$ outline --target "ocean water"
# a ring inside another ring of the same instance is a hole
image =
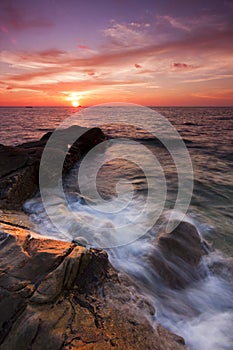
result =
[[[156,314],[151,319],[152,324],[158,321],[174,332],[183,336],[191,350],[233,350],[233,276],[226,267],[232,263],[233,255],[233,236],[232,225],[233,221],[232,152],[233,128],[233,108],[225,107],[198,108],[174,107],[147,108],[133,105],[124,106],[116,105],[111,106],[105,105],[94,108],[78,111],[72,108],[0,108],[1,125],[0,136],[0,143],[7,145],[14,145],[38,139],[45,133],[63,123],[63,127],[75,124],[88,127],[100,126],[110,139],[88,154],[81,163],[76,164],[64,182],[64,196],[56,189],[52,191],[45,189],[45,204],[38,195],[26,203],[24,207],[36,225],[39,233],[66,240],[74,239],[88,246],[103,247],[107,249],[111,262],[116,268],[129,274],[137,282],[139,291],[156,305]],[[200,281],[194,281],[187,288],[179,290],[169,288],[157,278],[147,258],[154,248],[153,241],[160,230],[166,226],[171,214],[175,220],[181,219],[194,223],[200,234],[215,249],[207,256],[203,257],[201,264],[206,273]],[[211,268],[215,264],[223,267],[217,272]]]

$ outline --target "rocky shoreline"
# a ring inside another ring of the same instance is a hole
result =
[[[41,156],[46,143],[51,133],[47,133],[39,141],[27,143],[16,147],[7,147],[0,144],[0,206],[1,210],[0,229],[0,297],[1,308],[0,319],[0,348],[4,350],[25,349],[48,349],[52,350],[63,349],[117,349],[121,350],[140,349],[176,350],[187,349],[183,338],[170,332],[158,324],[152,325],[151,320],[155,312],[154,307],[138,293],[137,288],[129,277],[117,271],[111,266],[106,251],[86,248],[72,243],[54,240],[36,234],[33,225],[22,211],[22,204],[38,191],[38,173]],[[106,139],[100,128],[93,128],[85,133],[71,148],[64,164],[64,173],[68,172],[77,161],[96,144]],[[159,242],[165,254],[169,255],[169,243],[164,236]],[[164,266],[153,257],[152,262],[162,275],[167,276]],[[72,127],[75,134],[78,127]],[[194,261],[187,261],[191,266]],[[200,257],[197,252],[197,262]]]
[[[185,349],[183,338],[171,333],[158,324],[154,329],[149,321],[155,311],[152,305],[138,294],[136,288],[128,278],[115,270],[110,264],[106,253],[101,250],[89,249],[70,243],[39,237],[29,229],[23,229],[13,225],[1,223],[1,274],[0,281],[1,309],[0,324],[1,330],[0,339],[1,349],[113,349]]]
[[[47,132],[40,140],[19,145],[15,147],[11,147],[0,144],[0,208],[18,210],[22,210],[22,206],[25,201],[33,196],[39,190],[39,172],[40,160],[45,146],[52,132]],[[105,140],[106,138],[101,129],[97,128],[87,129],[76,126],[73,126],[65,130],[64,135],[67,131],[70,137],[82,131],[83,135],[73,144],[65,158],[63,169],[64,174],[69,172],[74,164],[79,160],[93,147],[97,144]],[[55,158],[56,156],[57,149],[51,149],[51,153]],[[63,138],[63,130],[58,131],[61,142]]]
[[[38,141],[27,143],[14,147],[0,145],[0,302],[1,306],[0,321],[0,348],[4,350],[27,349],[47,349],[51,350],[68,349],[100,350],[105,349],[133,350],[138,349],[175,350],[188,349],[183,338],[167,330],[156,321],[156,311],[150,300],[143,296],[134,278],[116,270],[109,261],[107,252],[99,249],[88,249],[77,242],[68,242],[56,240],[36,233],[36,229],[23,209],[24,202],[35,195],[39,189],[39,165],[44,148],[51,134],[50,131]],[[160,283],[166,288],[173,290],[181,290],[205,278],[208,274],[207,270],[229,279],[232,274],[233,259],[209,260],[208,267],[203,262],[203,256],[211,257],[211,248],[201,237],[195,226],[187,222],[181,222],[170,234],[162,229],[155,237],[152,231],[152,242],[150,252],[143,258],[151,272],[150,280],[144,282],[143,288],[159,287]],[[107,139],[99,127],[88,130],[74,126],[68,130],[73,136],[81,130],[83,134],[71,147],[65,158],[63,170],[64,177],[81,158],[92,148]],[[56,157],[57,149],[51,149],[52,156]],[[63,131],[58,132],[62,143]]]

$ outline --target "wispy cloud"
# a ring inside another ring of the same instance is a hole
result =
[[[90,49],[85,40],[76,42],[76,46],[73,51],[61,50],[54,48],[35,52],[6,50],[0,53],[0,62],[8,68],[1,74],[1,93],[11,93],[15,91],[40,91],[45,94],[54,95],[67,95],[78,90],[82,92],[89,91],[130,91],[136,88],[149,91],[160,90],[165,94],[171,89],[176,90],[177,84],[184,85],[190,83],[204,83],[214,79],[229,79],[229,70],[233,49],[231,42],[233,34],[233,30],[228,21],[224,22],[222,17],[206,16],[181,19],[170,15],[165,16],[155,16],[151,23],[137,21],[126,23],[120,23],[113,21],[102,31],[103,39],[101,46],[94,50]],[[34,19],[18,18],[14,23],[9,18],[13,11],[8,9],[8,20],[5,22],[13,28],[22,30],[28,26],[38,26],[44,22]],[[5,33],[5,23],[0,30]],[[164,31],[167,35],[163,36]]]
[[[191,29],[187,24],[185,24],[183,19],[179,19],[168,15],[163,15],[165,16],[157,16],[157,20],[167,22],[171,27],[179,29],[190,33]]]
[[[220,91],[216,91],[216,90],[211,89],[209,90],[208,90],[204,93],[193,93],[192,95],[199,98],[204,99],[223,100],[227,100],[232,101],[233,95],[233,89],[221,89]]]
[[[151,39],[147,31],[149,24],[143,24],[131,22],[130,24],[118,23],[112,20],[111,26],[103,30],[103,34],[107,40],[108,46],[110,48],[115,49],[131,47],[132,45],[135,47],[141,47],[146,45],[150,42],[152,42],[152,37]]]
[[[233,74],[217,74],[213,76],[208,76],[199,78],[189,79],[184,80],[183,82],[188,83],[197,83],[210,81],[222,79],[231,79],[233,78]]]
[[[64,54],[68,54],[64,51],[55,49],[48,50],[43,50],[38,52],[18,51],[0,51],[0,62],[8,63],[10,65],[17,68],[29,68],[31,69],[36,68],[51,67],[58,66],[59,62]]]

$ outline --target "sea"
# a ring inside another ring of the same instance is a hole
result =
[[[26,108],[22,107],[0,107],[1,128],[0,133],[0,144],[14,146],[40,139],[46,132],[74,125],[88,127],[100,127],[108,138],[103,144],[98,145],[73,167],[71,171],[57,188],[50,191],[43,178],[43,173],[52,172],[56,162],[47,163],[51,158],[51,150],[56,144],[56,131],[49,140],[50,146],[45,148],[41,172],[41,192],[24,204],[24,208],[35,225],[38,233],[57,239],[76,241],[89,247],[103,248],[107,251],[112,265],[121,272],[129,275],[137,286],[138,292],[155,306],[156,312],[150,319],[153,325],[160,323],[176,334],[183,336],[187,345],[191,350],[233,350],[233,210],[233,183],[232,179],[233,159],[233,107],[144,107],[139,105],[114,103],[85,108],[41,107]],[[194,280],[185,289],[173,289],[164,284],[162,280],[155,277],[149,258],[157,237],[162,230],[169,230],[172,225],[183,220],[195,225],[202,239],[207,241],[211,249],[210,253],[202,258],[201,264],[206,274],[198,281]],[[68,152],[74,141],[71,137],[64,152]]]

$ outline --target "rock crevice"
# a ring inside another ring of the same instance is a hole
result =
[[[2,228],[8,237],[0,246],[0,266],[1,270],[0,281],[1,312],[0,319],[0,345],[2,350],[27,349],[90,349],[99,350],[115,348],[121,350],[136,349],[155,349],[166,350],[170,348],[176,350],[185,349],[182,338],[176,336],[162,328],[154,329],[149,321],[151,314],[148,310],[154,308],[140,305],[141,296],[135,291],[132,299],[132,287],[126,276],[124,283],[121,283],[117,272],[109,263],[107,253],[101,250],[89,249],[71,243],[41,238],[33,237],[33,231],[29,237],[27,230],[18,228],[12,235],[12,226],[5,224]]]
[[[44,147],[52,133],[48,133],[38,141],[28,143],[15,147],[0,146],[0,211],[1,215],[0,246],[0,350],[56,350],[60,349],[105,350],[115,349],[124,350],[182,350],[186,349],[182,338],[171,333],[159,325],[153,327],[150,321],[155,311],[149,301],[144,301],[134,288],[132,293],[132,281],[125,275],[123,283],[118,273],[109,262],[107,253],[101,250],[89,249],[74,243],[53,240],[36,234],[32,225],[22,211],[22,204],[38,190],[39,166]],[[100,129],[95,128],[88,130],[83,130],[82,136],[70,147],[64,161],[63,174],[66,174],[83,155],[101,141],[105,140],[105,136]],[[78,126],[72,126],[69,131],[73,136],[81,130]],[[60,130],[60,141],[63,142],[63,136],[64,131]],[[56,156],[56,150],[51,150],[51,156]]]

